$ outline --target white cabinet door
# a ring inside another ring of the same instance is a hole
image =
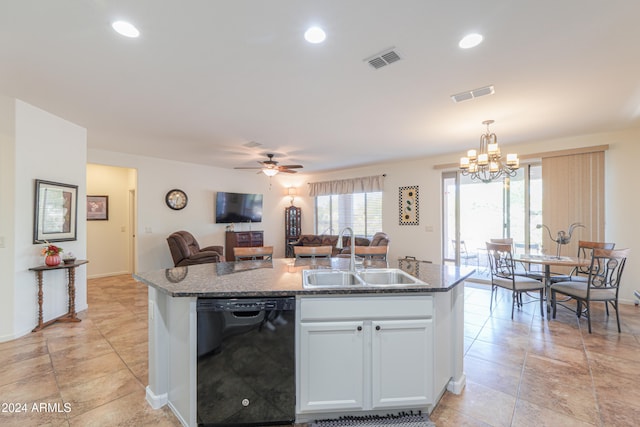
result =
[[[377,321],[372,321],[372,405],[374,409],[382,408],[423,406],[433,403],[433,355],[434,349],[432,325],[432,319],[415,319],[417,320]]]
[[[364,400],[364,388],[363,383],[364,367],[363,363],[365,351],[364,326],[362,321],[341,321],[337,322],[301,322],[300,327],[300,411],[307,412],[334,410],[358,410],[363,408]]]

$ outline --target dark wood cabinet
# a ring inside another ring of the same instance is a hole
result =
[[[235,247],[253,247],[264,246],[264,231],[241,231],[237,232],[231,231],[227,231],[225,237],[225,255],[226,261],[232,261],[235,259],[233,249]]]
[[[293,206],[285,208],[285,257],[294,257],[293,248],[291,244],[299,239],[301,234],[301,208]]]

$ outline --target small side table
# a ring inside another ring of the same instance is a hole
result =
[[[66,263],[62,262],[57,266],[52,266],[42,265],[28,269],[36,273],[38,285],[38,324],[31,332],[36,332],[56,322],[79,322],[82,320],[77,318],[75,308],[75,269],[79,266],[89,262],[86,260],[77,260],[72,263]],[[68,313],[43,323],[43,272],[51,270],[65,269],[68,275],[68,292],[69,298]]]

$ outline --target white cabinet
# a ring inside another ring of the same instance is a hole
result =
[[[297,359],[298,413],[361,411],[391,408],[424,408],[433,403],[433,304],[431,296],[415,295],[402,296],[304,297],[299,300],[298,315],[298,355]]]
[[[417,407],[426,405],[433,402],[432,390],[433,378],[433,346],[432,319],[418,319],[416,320],[381,321],[372,321],[372,408]]]
[[[363,322],[359,321],[345,321],[341,322],[317,322],[301,323],[300,328],[300,348],[301,360],[300,381],[301,385],[299,394],[303,411],[316,411],[330,409],[352,410],[363,409],[364,399],[363,379],[364,373],[363,361],[365,352]]]

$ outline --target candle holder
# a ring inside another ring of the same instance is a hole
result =
[[[561,246],[564,245],[569,244],[571,240],[572,234],[575,228],[581,227],[584,228],[584,226],[580,223],[574,223],[569,226],[568,233],[562,230],[557,232],[557,237],[554,239],[549,228],[543,224],[537,224],[536,229],[545,228],[547,231],[551,240],[557,244],[556,258],[560,259]]]

